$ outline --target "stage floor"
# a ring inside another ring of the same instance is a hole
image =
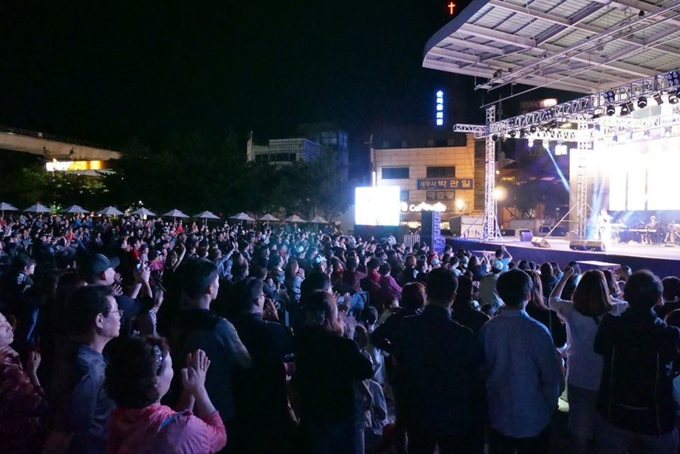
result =
[[[505,239],[489,241],[483,241],[471,239],[447,238],[446,242],[456,249],[461,247],[472,251],[489,251],[496,250],[500,245],[504,245],[512,255],[515,262],[523,259],[533,261],[539,264],[548,261],[557,261],[563,268],[569,261],[578,261],[581,265],[582,269],[611,267],[623,265],[629,265],[633,270],[640,269],[649,269],[661,277],[672,275],[680,276],[680,246],[648,245],[633,242],[629,243],[614,243],[609,246],[606,251],[574,251],[569,248],[569,241],[563,238],[557,238],[547,237],[548,248],[534,246],[531,242],[522,242],[516,239]]]

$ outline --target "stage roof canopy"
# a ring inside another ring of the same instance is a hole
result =
[[[476,88],[488,90],[515,83],[586,93],[594,93],[680,67],[680,1],[649,0],[645,1],[627,0],[474,0],[460,14],[435,34],[426,44],[423,63],[423,67],[478,77]]]

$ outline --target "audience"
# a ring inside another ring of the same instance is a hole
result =
[[[307,231],[294,226],[194,224],[181,220],[23,215],[0,223],[4,236],[0,246],[0,377],[0,453],[113,453],[136,452],[338,453],[385,454],[391,452],[549,452],[552,422],[565,371],[568,386],[570,453],[626,452],[633,444],[650,452],[672,452],[677,447],[672,396],[678,373],[678,277],[659,278],[623,265],[614,270],[581,272],[570,265],[562,272],[556,262],[540,264],[518,257],[516,263],[505,247],[485,252],[453,251],[449,245],[440,253],[419,242],[407,248],[393,237],[380,239]]]

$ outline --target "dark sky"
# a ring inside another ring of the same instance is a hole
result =
[[[383,125],[425,124],[432,117],[435,88],[446,88],[459,121],[480,120],[481,93],[473,93],[474,79],[421,68],[424,43],[449,20],[444,0],[405,0],[291,1],[223,0],[218,2],[128,1],[44,1],[6,0],[0,18],[0,123],[116,146],[135,136],[150,144],[159,143],[169,134],[199,130],[216,135],[230,126],[243,138],[252,129],[257,140],[294,136],[298,122],[335,121],[349,131],[351,143],[365,141],[372,130]]]

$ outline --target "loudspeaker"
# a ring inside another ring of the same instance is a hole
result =
[[[542,248],[550,248],[551,246],[548,242],[544,237],[535,237],[531,239],[531,244],[534,246]]]
[[[501,229],[500,232],[502,237],[513,237],[518,236],[518,233],[516,229]]]
[[[441,214],[439,212],[431,211],[421,211],[421,236],[436,236],[440,235]]]
[[[519,232],[519,238],[521,242],[531,242],[533,237],[532,233],[530,230],[524,229],[520,229]]]
[[[603,242],[599,240],[571,240],[569,244],[570,249],[574,250],[591,251],[597,251],[601,252],[607,250]]]

